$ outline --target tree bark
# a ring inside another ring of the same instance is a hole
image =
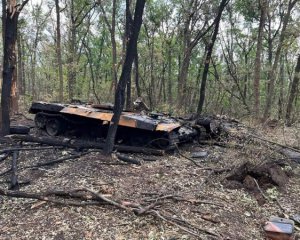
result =
[[[63,72],[62,65],[61,46],[61,40],[60,21],[60,15],[59,0],[55,0],[56,18],[56,36],[57,34],[56,42],[56,46],[57,62],[58,68],[59,86],[59,101],[62,102],[63,102]]]
[[[284,82],[285,74],[284,70],[285,66],[284,61],[284,56],[282,55],[280,60],[280,64],[279,81],[279,91],[278,108],[278,119],[282,119],[283,118],[283,114],[284,98]]]
[[[15,48],[17,37],[17,27],[19,14],[23,7],[27,4],[28,0],[26,0],[19,6],[17,6],[16,1],[11,0],[9,3],[9,6],[6,11],[5,32],[4,49],[3,72],[3,79],[1,99],[2,117],[2,135],[7,135],[10,131],[10,112],[11,94],[12,82],[13,74],[16,69],[16,55]]]
[[[172,87],[173,83],[172,85],[172,54],[171,41],[167,43],[168,47],[168,57],[167,55],[168,63],[168,100],[169,104],[173,105],[172,104],[173,102],[173,98],[172,93],[173,95]]]
[[[69,41],[69,47],[68,66],[68,74],[67,72],[68,83],[69,98],[70,102],[74,97],[74,89],[76,85],[76,76],[75,59],[75,55],[76,35],[76,23],[74,9],[74,0],[71,0],[70,5],[70,20],[69,25],[70,23],[69,37],[68,35]]]
[[[3,52],[4,50],[5,34],[6,20],[6,10],[7,0],[2,0],[2,32],[3,48]]]
[[[126,0],[126,16],[125,33],[125,43],[127,46],[132,30],[132,16],[130,10],[130,0]],[[127,81],[127,85],[126,90],[127,88],[126,103],[126,109],[131,109],[131,104],[132,106],[131,99],[131,73],[130,76]],[[134,59],[136,56],[136,50],[134,53]]]
[[[141,97],[140,83],[139,74],[139,57],[137,52],[137,48],[136,51],[134,61],[135,77],[135,84],[137,97]]]
[[[137,46],[137,42],[142,22],[142,17],[144,9],[145,4],[145,0],[137,0],[135,10],[132,30],[127,47],[125,59],[122,71],[116,91],[115,96],[114,113],[109,128],[106,140],[104,151],[106,154],[110,154],[113,150],[116,133],[120,117],[124,106],[125,98],[125,94],[126,84],[131,74],[131,70],[134,57],[134,53]]]
[[[205,95],[206,85],[209,69],[211,58],[213,51],[214,44],[216,40],[218,34],[219,28],[220,23],[223,11],[228,3],[230,1],[228,0],[222,0],[219,6],[218,12],[215,21],[215,25],[212,36],[207,48],[207,53],[205,59],[205,63],[202,78],[200,89],[200,97],[198,106],[197,110],[197,114],[201,114],[203,109],[205,99]]]
[[[255,60],[254,77],[253,87],[254,91],[254,106],[253,108],[256,118],[258,118],[260,113],[260,87],[261,61],[261,57],[263,40],[263,36],[264,26],[266,18],[266,2],[267,1],[264,0],[260,1],[260,13],[261,11],[260,17],[260,21],[259,25],[257,41],[256,54]]]
[[[293,104],[296,97],[298,93],[300,74],[300,54],[298,57],[293,80],[291,84],[289,97],[288,100],[286,112],[286,124],[287,126],[291,126],[292,122],[291,120],[291,116],[293,108]]]
[[[22,41],[21,39],[20,32],[17,37],[17,44],[18,56],[17,69],[18,75],[17,73],[18,79],[18,90],[20,95],[24,95],[25,93],[25,80],[24,71],[23,66],[24,68],[23,51]]]

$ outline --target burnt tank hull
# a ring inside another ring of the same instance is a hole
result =
[[[33,102],[29,110],[30,113],[35,114],[35,123],[37,128],[45,129],[49,135],[53,136],[62,134],[66,132],[72,132],[81,135],[89,135],[98,138],[105,138],[113,113],[111,108],[104,105],[100,106],[96,106],[87,104],[65,104],[59,103]],[[173,146],[178,143],[192,140],[197,134],[197,131],[191,127],[183,126],[180,122],[173,118],[160,114],[144,114],[127,111],[123,111],[119,121],[116,141],[123,142],[127,144],[134,145],[163,148]]]

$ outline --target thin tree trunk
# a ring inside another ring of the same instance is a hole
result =
[[[24,95],[25,93],[25,88],[24,75],[23,64],[24,66],[23,57],[23,50],[21,41],[21,37],[20,34],[18,34],[17,39],[17,43],[18,57],[17,66],[18,78],[18,82],[17,87],[18,85],[18,91],[20,95]]]
[[[168,44],[168,103],[171,105],[173,103],[172,88],[172,55],[171,44],[172,43]]]
[[[263,0],[260,3],[260,11],[261,11],[259,27],[258,32],[257,44],[255,61],[254,76],[253,88],[254,90],[254,108],[253,108],[256,118],[259,118],[260,110],[260,89],[261,61],[261,57],[263,40],[263,36],[264,26],[266,18],[266,2]]]
[[[186,93],[186,85],[190,63],[191,55],[192,53],[190,48],[188,48],[185,50],[185,54],[183,60],[181,64],[180,71],[178,78],[178,87],[177,91],[178,99],[178,107],[180,106],[184,106],[185,97]]]
[[[76,85],[76,81],[75,62],[75,55],[76,35],[76,28],[74,8],[74,0],[71,0],[70,5],[70,18],[69,47],[68,66],[68,74],[67,72],[68,84],[69,98],[70,102],[74,97],[74,89]]]
[[[63,72],[62,65],[61,46],[61,40],[60,21],[60,15],[59,0],[55,0],[56,16],[56,32],[57,36],[56,43],[57,63],[58,67],[59,85],[59,101],[62,102],[63,102]]]
[[[131,35],[132,29],[132,17],[131,13],[130,8],[131,1],[130,0],[126,0],[126,16],[125,33],[125,40],[124,44],[125,44],[127,48],[128,41]],[[131,104],[132,106],[131,99],[131,73],[130,76],[127,81],[127,88],[126,105],[126,109],[131,109]],[[134,57],[136,57],[136,52],[134,52]]]
[[[5,35],[6,21],[6,10],[7,0],[2,0],[2,32],[3,48],[4,48],[5,39]]]
[[[286,124],[287,126],[291,126],[292,120],[291,122],[291,117],[293,109],[293,104],[298,93],[299,84],[300,74],[300,54],[298,57],[293,80],[291,84],[289,97],[288,100],[286,112]]]
[[[215,20],[215,25],[212,36],[207,48],[207,53],[206,55],[204,68],[202,78],[200,89],[200,97],[198,106],[197,110],[197,114],[201,114],[203,109],[205,99],[205,95],[206,85],[209,69],[212,54],[214,45],[215,42],[218,34],[222,13],[229,1],[230,0],[222,0],[220,4],[217,16]]]
[[[285,66],[284,65],[284,57],[282,54],[280,61],[280,66],[279,87],[279,91],[278,108],[278,119],[282,119],[283,117],[283,112],[284,94],[284,79],[285,75],[284,70]]]
[[[125,91],[127,82],[130,77],[132,65],[134,58],[135,49],[137,48],[137,42],[142,22],[142,17],[145,4],[145,0],[137,0],[136,3],[135,11],[132,30],[127,47],[125,59],[122,71],[116,91],[115,96],[114,112],[109,128],[106,140],[104,151],[106,154],[110,154],[112,152],[114,144],[117,129],[120,117],[124,106],[125,100]]]
[[[14,113],[18,113],[19,108],[18,104],[19,94],[17,80],[18,77],[16,65],[14,70],[13,73],[12,81],[11,92],[11,101],[10,112],[14,114]],[[17,59],[16,62],[17,64]]]
[[[115,36],[115,27],[116,7],[116,0],[113,0],[113,9],[112,16],[111,33],[111,38],[112,48],[113,62],[113,66],[112,70],[113,74],[113,79],[114,89],[116,88],[118,79],[117,74],[117,50]]]
[[[141,97],[140,83],[138,82],[140,82],[139,75],[139,59],[137,51],[136,51],[134,60],[135,72],[135,84],[137,97]]]

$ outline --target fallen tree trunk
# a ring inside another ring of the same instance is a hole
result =
[[[18,141],[33,142],[49,145],[54,146],[61,146],[75,149],[79,150],[86,149],[103,149],[105,143],[101,143],[92,141],[85,141],[81,140],[64,138],[65,139],[46,137],[37,137],[30,135],[8,135],[7,138]],[[141,147],[131,146],[119,145],[115,145],[114,149],[120,152],[126,152],[141,153],[154,155],[163,156],[165,153],[165,151],[156,149]]]

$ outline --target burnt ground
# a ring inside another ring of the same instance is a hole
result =
[[[225,147],[210,145],[201,145],[197,143],[182,146],[180,150],[181,154],[175,153],[160,157],[155,157],[157,161],[142,161],[141,165],[126,165],[115,159],[110,159],[97,152],[91,153],[80,158],[49,166],[31,169],[23,167],[69,155],[73,150],[65,149],[54,149],[21,152],[19,158],[19,181],[31,183],[20,187],[21,191],[37,193],[43,191],[54,190],[67,190],[81,188],[91,189],[119,202],[123,201],[144,204],[153,199],[168,195],[174,196],[174,198],[167,198],[155,209],[163,215],[175,219],[188,229],[192,229],[202,239],[264,239],[263,224],[271,215],[283,216],[283,211],[289,216],[300,212],[300,164],[284,159],[285,163],[280,167],[287,175],[285,183],[280,187],[273,183],[263,184],[260,187],[267,199],[263,205],[259,204],[254,193],[245,187],[244,182],[230,181],[225,179],[231,172],[224,172],[218,173],[208,169],[238,168],[243,162],[249,162],[256,166],[266,162],[275,161],[284,157],[263,144],[245,139],[243,141],[232,138]],[[130,212],[107,205],[74,207],[61,205],[29,199],[0,197],[0,239],[152,239],[199,239],[168,222],[149,215],[137,216]],[[297,145],[298,137],[298,132],[296,128],[284,129],[278,128],[273,130],[265,129],[262,136],[286,144]],[[181,155],[189,156],[192,151],[208,151],[208,156],[203,159],[196,159],[199,167]],[[9,185],[10,175],[0,176],[0,189],[6,189]],[[10,158],[0,163],[1,172],[9,168]],[[217,235],[217,238],[199,230],[204,229]],[[142,159],[144,155],[134,154],[135,158]],[[2,145],[2,149],[8,146]]]

